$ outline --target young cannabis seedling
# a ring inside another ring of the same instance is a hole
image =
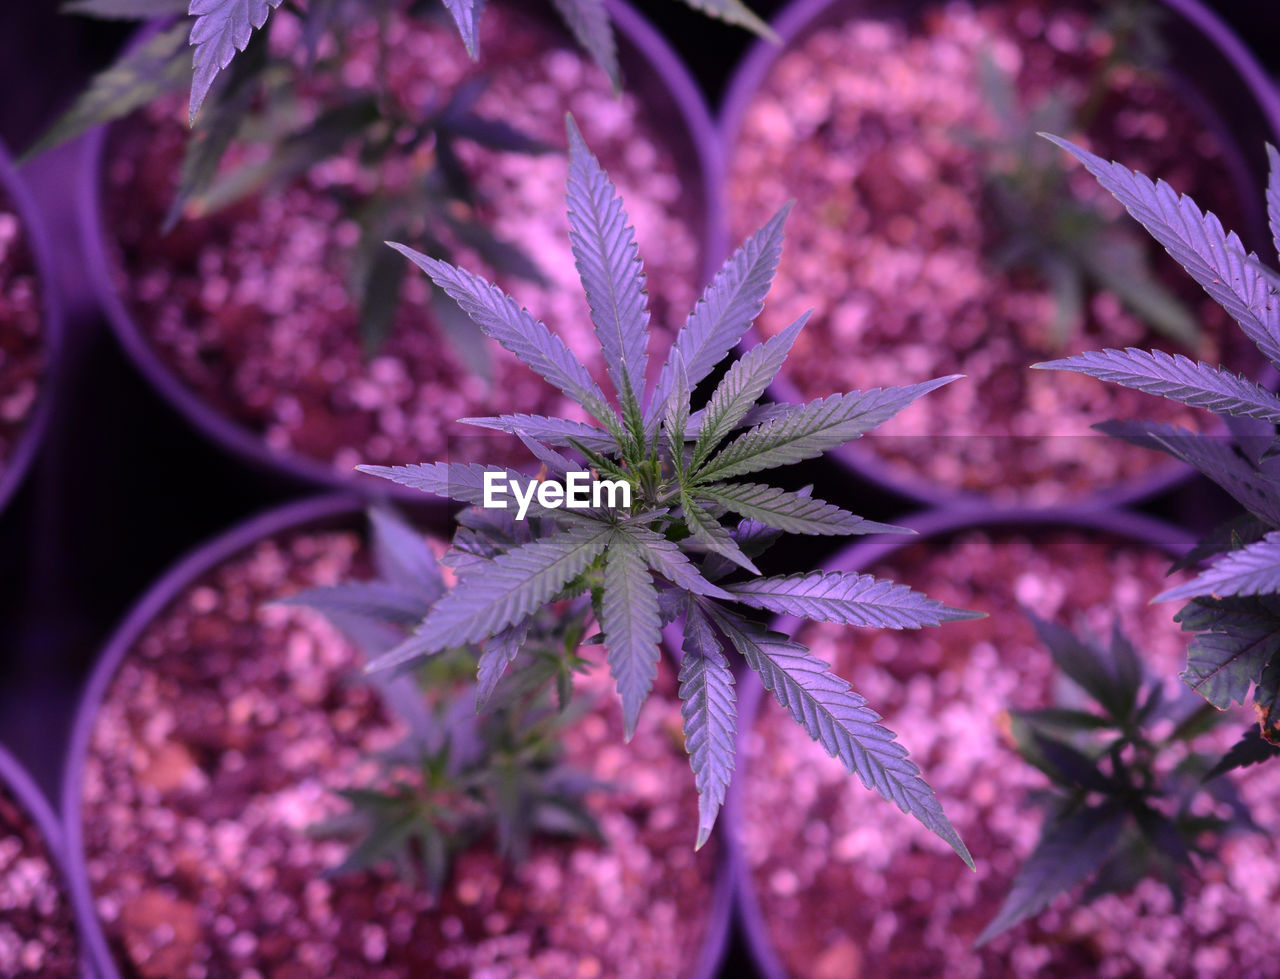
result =
[[[1047,908],[1056,897],[1087,881],[1081,900],[1085,904],[1104,894],[1128,892],[1146,877],[1160,877],[1181,903],[1183,874],[1196,866],[1196,857],[1211,857],[1223,834],[1236,829],[1257,828],[1230,781],[1214,778],[1213,756],[1192,750],[1192,742],[1220,720],[1219,712],[1183,690],[1185,697],[1166,701],[1160,681],[1146,676],[1134,647],[1116,626],[1106,646],[1031,616],[1034,626],[1062,674],[1072,682],[1071,699],[1052,708],[1008,712],[1009,732],[1019,754],[1049,777],[1052,786],[1038,796],[1046,812],[1039,842],[1018,873],[1003,907],[977,940],[980,945]],[[1215,804],[1230,812],[1229,818],[1203,813]],[[1207,796],[1211,806],[1197,805]]]
[[[211,3],[195,0],[195,26],[181,18],[126,54],[90,84],[88,91],[27,155],[33,155],[94,125],[122,117],[162,95],[181,91],[192,83],[187,37],[226,37],[228,31],[244,29],[243,52],[212,90],[208,105],[197,118],[195,110],[212,84],[215,62],[201,61],[205,46],[197,44],[192,126],[174,197],[162,230],[169,232],[183,217],[209,215],[267,187],[285,186],[325,160],[352,154],[368,177],[369,189],[357,193],[336,188],[332,196],[361,232],[350,253],[349,289],[359,308],[365,350],[372,355],[391,332],[405,270],[381,244],[388,236],[413,241],[429,254],[447,258],[457,246],[472,248],[501,273],[542,283],[537,264],[515,245],[497,236],[482,215],[478,193],[456,150],[460,144],[471,143],[496,152],[542,154],[550,148],[501,120],[485,116],[474,108],[486,80],[467,81],[435,105],[409,106],[385,92],[348,82],[341,48],[323,57],[318,44],[327,31],[341,38],[352,17],[377,18],[385,52],[388,9],[319,1],[296,13],[303,25],[300,43],[307,52],[275,53],[268,43],[269,25],[249,37],[248,16],[236,2]],[[468,367],[484,376],[491,370],[482,341],[453,305],[437,293],[431,299],[438,324]],[[159,0],[84,0],[71,9],[100,16],[185,14],[187,4]],[[259,162],[220,167],[232,145],[260,144]],[[298,96],[304,81],[318,92],[314,112]]]
[[[785,207],[726,262],[688,318],[650,389],[645,275],[622,201],[570,118],[568,203],[572,247],[617,404],[613,403],[569,348],[523,308],[478,276],[396,244],[490,336],[584,408],[596,423],[517,414],[463,421],[518,435],[540,460],[560,499],[577,469],[628,486],[629,506],[575,509],[530,503],[539,528],[529,543],[478,549],[466,525],[454,543],[467,553],[456,587],[435,605],[410,639],[374,661],[372,670],[393,669],[464,643],[485,643],[479,671],[502,670],[521,655],[508,639],[549,603],[586,594],[602,633],[630,739],[657,672],[663,624],[683,619],[683,657],[679,677],[686,741],[700,796],[699,847],[711,832],[733,770],[736,705],[728,649],[739,654],[812,737],[878,792],[940,835],[971,865],[971,858],[918,769],[866,702],[801,645],[756,623],[747,609],[869,627],[914,628],[976,615],[945,606],[901,585],[850,572],[816,572],[763,577],[754,560],[783,533],[841,535],[896,531],[818,499],[740,477],[808,459],[860,436],[930,391],[954,379],[835,395],[800,406],[755,404],[782,366],[806,317],[731,364],[701,409],[694,411],[690,395],[735,347],[761,309],[780,256]],[[360,469],[414,488],[472,505],[485,504],[487,473],[518,484],[529,479],[500,467],[439,463]]]
[[[1078,104],[1056,91],[1030,107],[1023,106],[1015,79],[985,53],[978,62],[982,98],[998,126],[996,135],[965,134],[982,158],[985,200],[999,235],[989,257],[998,268],[1032,270],[1045,282],[1057,305],[1050,337],[1055,347],[1062,348],[1085,316],[1089,290],[1107,290],[1153,329],[1192,351],[1199,345],[1201,334],[1192,313],[1159,280],[1149,262],[1145,242],[1138,234],[1104,219],[1072,194],[1066,171],[1052,149],[1037,136],[1040,131],[1086,130],[1115,68],[1129,60],[1113,51],[1112,56],[1094,71],[1091,87]]]
[[[574,712],[553,705],[548,694],[553,686],[563,688],[580,664],[573,649],[586,623],[584,601],[531,616],[521,637],[523,656],[502,679],[491,668],[476,678],[478,648],[461,644],[432,659],[418,675],[372,674],[382,702],[408,732],[403,742],[382,757],[383,774],[372,786],[340,793],[352,807],[348,813],[313,829],[317,834],[350,840],[352,849],[333,873],[360,871],[391,861],[405,877],[421,876],[436,895],[446,883],[454,856],[490,836],[500,854],[516,862],[525,856],[535,835],[601,837],[583,801],[586,791],[601,787],[590,776],[564,765],[559,737]],[[319,610],[372,660],[398,645],[447,592],[435,555],[416,531],[388,511],[375,509],[369,513],[378,579],[307,590],[281,603]],[[487,538],[513,546],[527,536],[511,521],[479,516]],[[478,717],[477,702],[490,708]]]
[[[1204,538],[1178,567],[1209,564],[1193,581],[1162,593],[1156,600],[1189,599],[1176,618],[1185,630],[1195,632],[1182,680],[1219,709],[1247,699],[1251,685],[1262,739],[1246,737],[1239,746],[1239,759],[1258,760],[1280,745],[1280,513],[1280,477],[1275,426],[1280,420],[1280,398],[1260,385],[1224,368],[1165,353],[1128,348],[1090,352],[1035,367],[1073,371],[1211,411],[1227,420],[1238,439],[1199,434],[1177,426],[1149,421],[1112,422],[1097,426],[1102,431],[1138,445],[1161,450],[1200,470],[1232,496],[1247,512]],[[1046,136],[1079,159],[1232,318],[1274,366],[1280,367],[1280,277],[1246,249],[1236,234],[1225,232],[1219,219],[1161,181],[1157,182],[1054,136]],[[1266,196],[1269,224],[1276,248],[1280,251],[1280,155],[1269,145],[1270,177]]]

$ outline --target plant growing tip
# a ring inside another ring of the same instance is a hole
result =
[[[758,314],[779,261],[787,206],[728,258],[674,340],[652,389],[646,390],[649,330],[644,273],[632,225],[616,191],[570,116],[566,116],[570,240],[609,384],[607,392],[562,341],[507,295],[476,275],[401,245],[391,245],[430,277],[481,330],[581,406],[594,422],[520,415],[465,420],[520,436],[547,469],[541,484],[564,488],[569,466],[628,484],[627,509],[540,509],[527,521],[484,505],[487,480],[522,478],[499,467],[442,463],[358,467],[363,471],[467,504],[455,542],[457,585],[440,598],[408,637],[369,664],[375,671],[433,659],[454,646],[479,644],[495,660],[519,662],[529,654],[509,636],[561,601],[582,600],[598,624],[621,703],[626,739],[633,737],[657,674],[662,626],[683,619],[683,656],[678,677],[686,744],[699,793],[698,847],[709,837],[732,776],[737,715],[730,655],[741,656],[807,732],[852,772],[947,841],[971,867],[973,861],[928,785],[876,713],[801,645],[762,627],[752,615],[794,613],[817,620],[901,630],[978,616],[943,605],[903,586],[844,571],[765,577],[755,562],[781,534],[844,535],[898,531],[811,496],[754,481],[756,474],[817,456],[863,434],[958,375],[904,387],[845,392],[807,404],[761,406],[757,402],[782,367],[806,317],[732,363],[696,412],[690,394],[731,353]]]

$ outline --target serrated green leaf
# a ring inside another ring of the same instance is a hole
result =
[[[788,203],[765,225],[736,250],[709,284],[677,336],[662,370],[646,415],[646,421],[655,424],[674,381],[673,370],[677,351],[683,360],[689,385],[695,389],[737,344],[763,308],[763,302],[772,282],[781,254],[784,224],[792,205]]]
[[[816,535],[837,535],[887,533],[911,533],[905,529],[868,520],[811,496],[754,483],[719,483],[698,487],[696,492],[699,497],[707,497],[731,511],[770,527],[789,533]]]
[[[1064,627],[1041,619],[1028,611],[1026,613],[1040,640],[1048,650],[1058,668],[1078,686],[1096,700],[1112,717],[1122,721],[1132,714],[1141,678],[1128,662],[1112,662],[1107,652],[1080,638]]]
[[[600,621],[609,665],[622,701],[625,739],[629,742],[634,734],[639,712],[653,685],[660,656],[661,625],[656,590],[639,549],[630,536],[616,529],[607,537],[608,549],[603,578]]]
[[[649,528],[634,524],[620,527],[619,532],[625,534],[638,547],[643,558],[648,565],[677,587],[687,592],[708,597],[732,600],[732,596],[721,588],[705,579],[676,543]]]
[[[1055,369],[1075,372],[1196,407],[1204,408],[1220,415],[1252,418],[1280,424],[1280,399],[1260,385],[1226,369],[1157,350],[1145,351],[1133,348],[1087,352],[1064,359],[1033,365],[1038,369]]]
[[[763,577],[726,586],[736,600],[751,607],[779,613],[799,615],[809,619],[876,628],[911,629],[954,621],[986,617],[981,613],[951,608],[903,585],[862,574],[838,571],[815,571],[776,577]]]
[[[1037,846],[1019,871],[1004,905],[978,938],[976,944],[983,945],[999,934],[1042,911],[1059,895],[1081,883],[1099,868],[1115,848],[1128,817],[1122,806],[1113,800],[1098,805],[1082,808],[1050,824],[1045,830]]]
[[[503,474],[503,485],[510,482],[527,483],[530,477],[507,468],[470,463],[424,463],[401,466],[362,465],[355,467],[358,471],[383,478],[427,494],[441,497],[476,506],[485,506],[484,475],[487,471]],[[537,516],[554,513],[538,505],[536,494],[529,500],[528,515]],[[515,502],[506,494],[507,509],[515,510]]]
[[[729,531],[710,513],[688,493],[682,493],[680,499],[686,525],[693,539],[713,554],[718,555],[754,574],[760,574],[759,570],[734,540]]]
[[[1205,782],[1233,770],[1258,764],[1280,755],[1280,746],[1274,745],[1264,740],[1258,727],[1252,725],[1242,737],[1214,766],[1204,777]]]
[[[811,310],[804,313],[781,333],[754,347],[730,366],[711,396],[704,411],[694,448],[692,466],[696,470],[722,440],[740,423],[781,369],[797,336],[811,315]]]
[[[1207,559],[1261,540],[1271,528],[1251,514],[1241,514],[1233,519],[1221,524],[1200,540],[1186,555],[1178,560],[1171,566],[1170,573],[1194,567]]]
[[[189,65],[184,56],[188,27],[185,21],[171,26],[123,55],[91,80],[88,88],[71,107],[21,158],[25,161],[78,136],[95,126],[122,118],[167,92],[181,89],[189,76]]]
[[[1269,172],[1266,196],[1268,222],[1277,256],[1280,257],[1280,153],[1269,142],[1266,146],[1269,166]]]
[[[810,403],[794,413],[751,429],[723,448],[697,475],[701,482],[721,481],[733,477],[814,458],[855,438],[879,425],[923,395],[957,379],[959,374],[916,385],[834,395]]]
[[[477,665],[476,713],[481,712],[488,702],[502,677],[515,658],[528,635],[531,622],[527,620],[510,626],[486,640]]]
[[[779,44],[780,40],[770,26],[757,15],[741,0],[681,0],[689,7],[730,24],[744,28],[764,38]]]
[[[649,312],[647,306],[646,281],[632,225],[614,186],[587,147],[571,115],[565,118],[569,147],[569,169],[567,197],[571,247],[608,372],[624,408],[639,414],[639,399],[644,391],[647,355]]]
[[[605,424],[616,439],[621,436],[615,413],[608,406],[602,391],[572,351],[542,323],[536,320],[510,297],[482,278],[450,264],[432,258],[404,245],[387,243],[417,265],[468,314],[485,333]]]
[[[777,699],[822,747],[860,777],[865,787],[872,788],[945,840],[972,869],[973,859],[943,811],[940,803],[892,731],[880,723],[881,719],[845,681],[831,673],[824,662],[810,655],[805,647],[733,615],[717,611],[712,614],[726,636]]]
[[[1251,684],[1260,681],[1264,667],[1280,652],[1280,600],[1273,595],[1222,599],[1196,598],[1174,616],[1184,630],[1198,632],[1188,647],[1187,668],[1179,675],[1185,684],[1218,708],[1225,709],[1233,702],[1244,703]]]
[[[1220,557],[1194,580],[1161,593],[1154,601],[1185,599],[1209,595],[1216,597],[1245,596],[1280,592],[1280,531],[1272,531],[1261,540]]]
[[[457,646],[482,640],[521,620],[551,600],[563,587],[583,571],[608,546],[611,530],[608,524],[583,521],[547,537],[507,551],[488,562],[481,571],[465,577],[435,605],[411,638],[370,664],[370,671],[396,668],[407,662]]]
[[[192,83],[189,117],[192,125],[218,73],[229,65],[238,51],[244,51],[254,31],[262,29],[271,11],[280,6],[281,0],[190,0],[189,14],[196,19],[190,30],[189,44],[194,47]]]
[[[458,419],[459,423],[515,434],[520,434],[549,445],[569,447],[576,441],[598,453],[607,453],[618,451],[617,443],[609,433],[585,423],[563,419],[516,413],[489,417],[470,417]]]
[[[698,606],[690,604],[684,623],[683,657],[679,674],[679,685],[685,741],[699,794],[699,824],[695,849],[700,849],[708,840],[729,785],[735,765],[735,740],[737,713],[733,674],[710,622]]]
[[[622,81],[617,58],[616,43],[607,10],[603,0],[552,0],[555,8],[578,42],[608,76],[616,92],[621,91]]]

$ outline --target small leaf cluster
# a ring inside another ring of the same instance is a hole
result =
[[[1091,70],[1088,90],[1074,98],[1056,89],[1028,107],[1021,98],[1016,78],[999,66],[988,51],[977,60],[982,101],[998,126],[994,136],[967,132],[963,135],[979,152],[984,183],[984,202],[999,235],[987,255],[998,268],[1033,270],[1053,294],[1056,310],[1049,338],[1060,349],[1084,319],[1090,290],[1108,290],[1151,328],[1192,351],[1202,340],[1198,324],[1186,306],[1161,283],[1150,263],[1145,240],[1139,234],[1096,213],[1072,192],[1067,172],[1050,147],[1036,136],[1042,131],[1088,130],[1119,67],[1130,69],[1140,60],[1155,57],[1150,51],[1159,36],[1152,18],[1154,3],[1118,4],[1108,9],[1106,20],[1119,22],[1106,34],[1116,40],[1104,59]]]
[[[407,732],[402,742],[379,757],[381,776],[370,786],[341,791],[350,808],[345,814],[312,828],[316,835],[341,838],[351,845],[346,857],[333,873],[357,872],[391,862],[407,879],[421,879],[437,895],[447,880],[454,857],[479,842],[490,840],[498,853],[515,862],[525,857],[535,836],[600,838],[600,831],[585,805],[586,792],[603,787],[588,775],[564,764],[561,735],[574,716],[564,693],[571,674],[582,666],[572,647],[585,613],[580,606],[549,608],[529,622],[519,639],[507,636],[507,649],[519,642],[526,653],[499,685],[499,673],[477,648],[460,644],[434,659],[418,674],[372,675],[382,704]],[[281,603],[318,610],[372,658],[394,647],[447,593],[445,582],[432,550],[414,529],[389,511],[375,508],[369,515],[378,578],[307,590]],[[557,686],[562,691],[558,706],[549,693]],[[488,704],[484,715],[477,715],[477,704]]]
[[[707,841],[732,776],[737,715],[732,657],[739,656],[807,732],[861,780],[945,839],[968,863],[971,858],[920,772],[866,701],[799,643],[756,622],[758,612],[878,628],[916,628],[975,616],[864,573],[815,571],[781,576],[762,576],[755,560],[784,533],[827,536],[897,531],[810,495],[743,478],[808,459],[857,438],[952,377],[909,386],[841,393],[806,404],[757,404],[793,348],[807,315],[731,363],[696,410],[694,392],[733,351],[762,307],[780,257],[786,206],[727,260],[687,319],[650,386],[646,283],[637,244],[622,201],[570,118],[568,200],[572,247],[613,395],[611,399],[569,348],[513,299],[471,272],[394,244],[460,306],[481,330],[582,407],[592,421],[515,414],[462,421],[519,436],[542,465],[541,478],[558,481],[583,468],[631,487],[629,509],[533,509],[537,531],[527,542],[501,547],[471,526],[499,510],[467,510],[453,546],[464,552],[456,587],[438,602],[406,641],[372,662],[373,671],[403,667],[464,643],[483,643],[482,674],[489,660],[500,670],[526,653],[513,654],[509,639],[550,603],[588,596],[623,707],[628,739],[658,672],[662,628],[682,619],[683,655],[679,675],[685,738],[700,797],[698,847]],[[438,463],[360,469],[407,486],[478,507],[487,471],[520,481],[526,477],[499,467]]]
[[[1140,446],[1161,450],[1199,470],[1233,497],[1245,512],[1207,535],[1177,567],[1203,567],[1191,582],[1165,591],[1156,600],[1187,600],[1175,619],[1193,634],[1183,681],[1217,708],[1245,702],[1251,689],[1263,743],[1280,746],[1280,527],[1280,449],[1275,426],[1280,420],[1280,396],[1229,369],[1166,353],[1129,348],[1096,351],[1034,366],[1072,371],[1207,410],[1225,419],[1235,438],[1195,433],[1183,427],[1150,421],[1118,421],[1096,426],[1102,431]],[[1105,160],[1056,136],[1047,137],[1079,159],[1188,273],[1229,314],[1272,365],[1280,368],[1280,278],[1215,217],[1165,184]],[[1270,173],[1265,202],[1274,245],[1280,254],[1280,153],[1268,145]],[[1239,757],[1257,759],[1258,741],[1247,736]]]
[[[358,303],[364,347],[372,354],[392,330],[404,269],[380,244],[389,236],[412,240],[430,254],[447,257],[459,246],[469,247],[503,274],[543,282],[538,265],[515,244],[496,235],[483,215],[477,190],[457,151],[466,142],[497,152],[540,154],[552,149],[502,120],[482,114],[475,106],[488,81],[483,76],[463,83],[435,105],[406,107],[385,91],[350,84],[343,70],[343,44],[323,54],[320,41],[327,34],[339,39],[354,22],[375,17],[384,38],[393,6],[363,2],[314,2],[303,11],[285,4],[302,21],[301,52],[272,53],[268,15],[280,0],[193,0],[190,18],[178,18],[108,67],[28,155],[73,136],[91,126],[122,117],[166,93],[192,86],[191,134],[163,231],[169,231],[183,217],[210,214],[268,187],[287,185],[324,160],[351,153],[377,178],[368,192],[333,191],[342,213],[362,231],[350,254],[349,290]],[[474,332],[441,295],[431,299],[439,326],[470,369],[487,376],[490,365]],[[186,0],[82,0],[73,10],[102,17],[179,15],[187,12]],[[241,141],[267,146],[259,162],[220,166],[229,149]],[[316,112],[301,111],[298,91],[304,84],[320,94]],[[409,176],[385,180],[391,162],[409,161]],[[188,39],[196,47],[193,83]]]
[[[1004,904],[977,940],[979,945],[1047,908],[1056,897],[1083,884],[1082,904],[1108,893],[1125,893],[1150,876],[1162,880],[1181,904],[1185,874],[1211,855],[1226,832],[1257,828],[1231,782],[1214,777],[1226,769],[1212,755],[1193,749],[1193,742],[1220,721],[1220,713],[1179,686],[1184,696],[1167,699],[1162,683],[1146,674],[1135,648],[1116,626],[1105,644],[1031,616],[1035,629],[1069,684],[1058,706],[1007,712],[1009,736],[1021,757],[1047,775],[1051,786],[1037,796],[1046,813],[1038,843],[1017,874]]]

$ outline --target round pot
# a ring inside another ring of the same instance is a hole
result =
[[[116,287],[109,255],[113,233],[104,211],[103,189],[107,127],[91,133],[88,155],[92,162],[79,189],[81,227],[93,288],[119,341],[133,363],[162,397],[203,434],[238,458],[302,484],[324,488],[355,489],[372,496],[387,494],[406,502],[423,502],[423,494],[355,473],[317,455],[307,455],[297,448],[275,449],[258,433],[212,404],[160,354]],[[649,23],[622,0],[608,0],[626,86],[649,111],[679,174],[683,174],[683,206],[699,257],[687,274],[690,293],[709,277],[724,249],[723,193],[719,149],[709,111],[688,70]],[[552,194],[556,216],[563,216],[562,185]],[[640,241],[642,253],[656,254],[662,241]],[[579,119],[588,140],[592,139],[590,120]],[[562,111],[551,112],[562,133]],[[412,374],[407,382],[417,387],[422,379]],[[485,410],[461,411],[457,414],[491,414]],[[533,308],[535,316],[547,316],[546,309]],[[542,247],[535,234],[532,248]],[[481,429],[467,430],[479,438]],[[408,276],[423,278],[416,269]]]
[[[967,974],[1052,975],[1107,974],[1183,974],[1215,955],[1219,974],[1230,972],[1231,939],[1216,931],[1240,920],[1240,907],[1214,907],[1215,896],[1239,891],[1239,877],[1270,881],[1277,855],[1264,838],[1233,837],[1231,846],[1253,847],[1226,859],[1221,875],[1209,870],[1181,919],[1210,934],[1192,961],[1185,948],[1160,952],[1168,943],[1128,921],[1145,912],[1168,922],[1172,903],[1163,892],[1139,890],[1118,904],[1048,911],[974,955],[970,944],[1000,905],[1018,861],[1032,846],[1041,817],[1024,796],[1044,780],[999,740],[998,713],[1010,707],[1047,706],[1054,681],[1051,661],[1018,611],[1018,603],[1071,628],[1087,609],[1091,632],[1109,631],[1114,611],[1154,674],[1175,687],[1184,647],[1171,605],[1147,605],[1167,567],[1161,555],[1183,555],[1193,542],[1187,533],[1142,515],[1120,511],[1021,511],[929,515],[906,522],[922,536],[872,539],[839,553],[828,568],[869,572],[887,560],[890,576],[951,605],[972,587],[987,598],[966,605],[992,611],[992,619],[907,633],[843,630],[835,647],[828,633],[812,634],[815,652],[837,668],[898,733],[976,857],[976,876],[911,818],[863,787],[831,790],[835,773],[793,753],[758,712],[771,697],[753,677],[742,693],[739,768],[726,808],[730,857],[738,880],[740,924],[763,977],[940,974],[944,964]],[[748,807],[770,832],[791,841],[821,823],[828,866],[813,866],[819,842],[779,853],[750,830]],[[789,972],[771,934],[808,926],[816,949],[793,945],[789,964],[806,954],[804,971]],[[1257,801],[1275,791],[1274,783],[1247,782],[1254,768],[1240,781],[1264,827],[1270,825],[1269,807]],[[786,782],[771,797],[747,780],[755,763]],[[1094,574],[1052,579],[1053,570],[1072,571],[1071,556],[1083,567],[1090,554],[1106,562]],[[996,553],[986,541],[1028,558],[1013,571],[982,556]],[[770,819],[783,795],[803,813],[796,825]],[[1228,746],[1252,718],[1244,711],[1219,729]],[[801,623],[784,617],[774,627],[791,636]],[[1119,946],[1133,960],[1107,961]],[[850,914],[834,923],[826,908]],[[787,882],[777,876],[790,867],[796,875]],[[1160,955],[1187,956],[1169,964]],[[774,719],[782,731],[791,718]]]
[[[41,791],[21,764],[4,748],[0,746],[0,790],[14,802],[23,815],[33,824],[37,834],[42,841],[52,874],[59,878],[59,888],[66,903],[64,908],[68,926],[74,929],[75,921],[72,915],[67,880],[64,839],[60,824]],[[83,963],[85,951],[77,936],[78,958]],[[34,970],[23,974],[32,975],[38,974]],[[6,906],[7,913],[13,910]]]
[[[63,318],[61,301],[56,288],[50,248],[42,216],[14,166],[4,146],[0,144],[0,190],[17,212],[22,228],[23,244],[31,257],[40,292],[40,306],[44,359],[35,404],[30,410],[11,453],[7,459],[0,459],[0,511],[16,491],[30,466],[49,423],[58,376],[59,355],[63,336]]]
[[[1242,211],[1236,229],[1251,248],[1270,254],[1262,203],[1266,177],[1263,142],[1275,142],[1280,131],[1280,101],[1261,67],[1235,35],[1198,0],[1164,0],[1161,10],[1169,53],[1164,81],[1200,129],[1217,140],[1224,186],[1237,188],[1235,202]],[[1116,506],[1148,498],[1188,479],[1194,470],[1170,459],[1141,470],[1136,463],[1126,475],[1072,488],[1054,481],[1059,477],[1048,467],[1062,457],[1075,458],[1076,452],[1057,451],[1043,464],[1044,478],[1027,469],[1028,478],[1041,479],[1015,491],[996,475],[977,477],[974,463],[936,479],[917,459],[897,461],[876,452],[878,434],[834,451],[834,457],[847,471],[912,500],[936,506],[981,505],[988,499],[1015,505]],[[923,10],[944,7],[932,0],[903,0],[895,3],[870,0],[793,0],[773,22],[782,45],[756,44],[729,83],[719,120],[731,198],[734,168],[749,108],[784,53],[798,48],[820,30],[873,14],[897,23]],[[1277,374],[1247,345],[1231,351],[1264,383],[1274,386]],[[805,401],[787,366],[769,391],[776,401]],[[861,381],[844,387],[918,383],[930,377],[903,367],[866,385]],[[870,186],[858,199],[870,214],[911,214],[876,202],[879,191]],[[928,434],[932,453],[943,458],[964,435],[938,437]],[[989,403],[1000,383],[970,392],[973,405]],[[863,323],[873,318],[880,300],[863,303]],[[1145,241],[1146,233],[1126,216],[1117,217]],[[1048,436],[1018,436],[1030,445],[1041,444]],[[1225,320],[1224,336],[1241,332],[1233,321]],[[1027,404],[1022,411],[1042,414],[1052,409]],[[776,196],[787,196],[802,188],[772,188]],[[923,185],[912,184],[902,199],[911,200]],[[1074,177],[1080,168],[1063,155],[1064,164]],[[1189,278],[1177,269],[1194,296],[1200,296]],[[971,378],[956,381],[953,389],[978,383]],[[977,343],[988,348],[993,337],[988,333]],[[924,337],[912,341],[926,347],[932,341]],[[822,261],[821,252],[806,259],[811,263]],[[816,297],[802,296],[807,307]],[[919,436],[901,435],[902,443]],[[1135,345],[1127,340],[1109,345]],[[1162,336],[1158,345],[1171,346]],[[1134,160],[1119,160],[1134,167]]]
[[[193,552],[173,568],[140,600],[108,643],[87,685],[74,727],[63,795],[68,852],[74,856],[70,861],[71,890],[90,957],[104,979],[121,975],[122,970],[117,964],[98,915],[88,870],[85,828],[83,820],[86,782],[93,734],[113,683],[132,657],[142,655],[136,652],[152,624],[178,607],[175,603],[180,596],[189,595],[194,584],[232,561],[245,559],[268,538],[282,539],[283,535],[300,530],[323,532],[331,530],[348,531],[361,525],[362,503],[351,496],[333,496],[315,499],[279,508],[241,524]],[[721,848],[714,883],[708,882],[708,914],[705,934],[695,956],[683,974],[708,979],[715,974],[725,949],[734,885],[725,869],[726,863]],[[368,896],[368,887],[361,887],[358,893],[346,894],[339,878],[331,897],[336,910],[345,899],[365,901]],[[255,735],[250,732],[244,737],[242,746],[245,756],[252,752],[251,740],[260,742],[258,752],[266,751],[271,732],[268,726]],[[397,882],[384,880],[375,891],[379,899],[400,901]],[[284,882],[290,872],[283,863],[278,867],[281,884],[274,883],[266,899],[287,894]],[[224,814],[224,822],[239,821],[246,833],[254,823],[238,815],[247,808]],[[191,750],[199,752],[221,751],[207,747],[214,741],[194,742]],[[254,858],[252,853],[244,853],[235,863],[237,874],[241,865],[248,867]],[[401,913],[388,911],[375,920],[385,926]],[[310,723],[295,713],[289,716],[294,727]],[[660,852],[655,852],[650,862],[660,866],[667,866]],[[262,697],[272,700],[270,681],[265,679]],[[253,795],[255,806],[265,804],[266,795]],[[687,845],[692,853],[693,831],[689,823]],[[184,736],[166,739],[164,744],[181,744]],[[182,859],[180,851],[174,848],[171,859]],[[147,893],[161,889],[158,880],[155,887],[146,886]],[[685,765],[690,791],[692,796],[692,778]],[[470,857],[465,854],[459,858],[459,868]],[[300,784],[295,790],[300,793],[311,789]],[[242,892],[233,888],[229,892],[238,899]],[[149,870],[142,870],[148,881],[153,881]],[[244,655],[237,649],[232,649],[231,656]],[[449,895],[454,887],[452,881],[444,894]],[[180,915],[162,920],[181,921]],[[227,694],[229,703],[238,695]],[[612,820],[614,814],[607,814],[603,818]],[[367,909],[372,906],[361,903],[359,907]],[[503,935],[515,938],[514,931]],[[577,866],[576,850],[572,865]],[[220,676],[231,672],[223,668]],[[220,761],[214,769],[221,772]],[[326,710],[332,709],[325,698]],[[456,880],[463,881],[460,871]],[[627,825],[633,825],[628,814]]]

